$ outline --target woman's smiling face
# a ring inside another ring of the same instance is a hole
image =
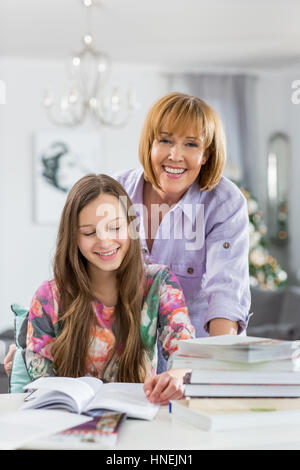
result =
[[[202,165],[206,163],[207,159],[203,146],[202,137],[194,133],[190,128],[182,136],[177,133],[170,134],[164,126],[158,137],[153,142],[151,150],[151,163],[156,179],[163,191],[164,197],[179,200],[183,195],[195,181],[199,174]]]

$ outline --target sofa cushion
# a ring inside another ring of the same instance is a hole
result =
[[[3,341],[7,341],[10,345],[14,340],[14,329],[10,328],[10,329],[5,330],[0,333],[0,339]]]
[[[248,328],[247,331],[248,336],[253,336],[260,337],[277,339],[286,340],[300,340],[300,325],[294,324],[276,324],[270,323],[272,324],[268,324],[251,327]]]
[[[282,307],[282,314],[280,318],[280,322],[284,324],[289,324],[293,323],[300,327],[300,287],[294,286],[289,286],[286,290]]]
[[[16,304],[12,304],[11,308],[15,316],[14,322],[15,332],[15,338],[16,350],[13,361],[12,368],[9,380],[9,393],[23,393],[23,387],[32,381],[28,373],[26,366],[25,356],[26,342],[27,331],[28,315],[29,311],[25,308]]]
[[[283,302],[284,300],[285,290],[272,291],[270,290],[265,290],[257,288],[251,288],[251,310],[250,310],[253,314],[249,322],[249,327],[246,329],[249,335],[249,328],[266,324],[274,324],[278,323],[281,316]]]

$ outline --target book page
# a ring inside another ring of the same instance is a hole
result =
[[[20,411],[4,413],[0,417],[0,450],[16,449],[27,443],[50,434],[60,432],[66,429],[86,422],[92,419],[89,417],[60,411],[34,410]]]
[[[143,384],[139,383],[109,383],[103,385],[92,401],[87,406],[86,411],[103,408],[126,413],[128,417],[140,418],[149,420],[153,419],[159,409],[159,405],[152,404],[146,397],[143,390]]]
[[[76,409],[74,406],[74,411],[80,413],[93,398],[97,389],[96,384],[99,383],[99,387],[103,386],[101,380],[93,378],[84,378],[89,380],[87,380],[65,377],[42,377],[32,382],[25,387],[24,390],[33,390],[35,389],[47,392],[47,405],[51,400],[54,405],[56,401],[62,404],[62,397],[61,392],[72,398],[76,404]],[[39,406],[42,402],[42,394],[39,397]],[[32,400],[31,408],[34,407],[34,400]],[[70,404],[69,400],[66,401]]]
[[[101,386],[102,386],[103,382],[102,380],[97,378],[88,376],[83,376],[85,377],[80,377],[76,380],[79,380],[87,384],[93,389],[95,395],[97,393]]]
[[[31,394],[25,398],[25,402],[21,408],[21,410],[44,409],[59,409],[75,413],[79,413],[78,407],[75,401],[68,395],[62,392],[56,392],[50,391],[50,392],[45,389],[41,389],[35,391]]]

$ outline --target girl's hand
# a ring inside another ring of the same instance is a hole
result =
[[[4,360],[4,368],[7,375],[8,376],[10,376],[12,365],[13,360],[16,349],[16,345],[15,344],[11,344],[9,348],[9,350]]]
[[[181,399],[184,393],[184,385],[183,383],[184,375],[191,370],[183,369],[178,369],[174,370],[170,370],[149,378],[145,380],[144,386],[144,390],[145,394],[150,402],[155,403],[162,405],[167,405],[170,400],[174,400]]]

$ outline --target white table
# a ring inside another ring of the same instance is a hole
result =
[[[275,427],[256,428],[232,431],[210,433],[199,430],[191,425],[184,424],[169,416],[168,407],[162,407],[153,421],[147,421],[128,419],[122,425],[115,450],[145,450],[149,449],[162,450],[173,450],[177,449],[186,450],[201,449],[199,450],[230,449],[300,449],[300,425],[281,426]],[[24,394],[0,394],[0,414],[15,411],[21,406],[24,398]],[[32,442],[22,448],[39,449],[43,449],[54,448],[47,442],[47,438],[39,441]]]

